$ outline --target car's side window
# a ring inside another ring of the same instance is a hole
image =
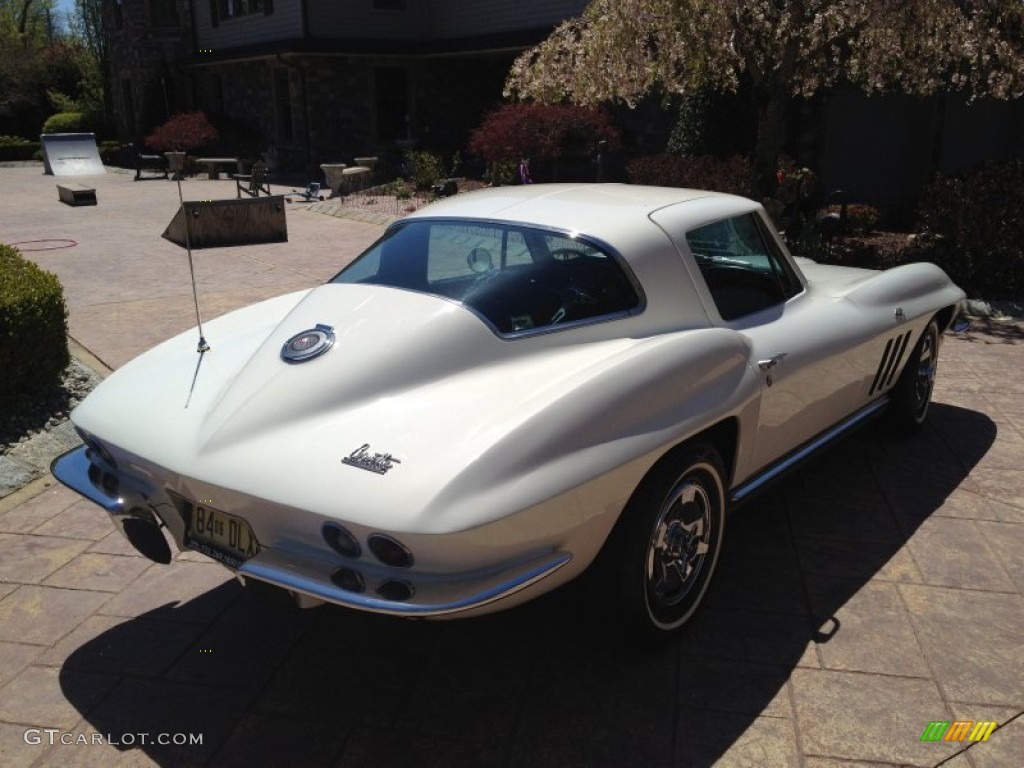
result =
[[[781,303],[801,291],[800,283],[766,231],[755,212],[702,226],[687,233],[686,239],[722,319],[729,321]]]
[[[516,265],[531,264],[533,260],[526,242],[521,232],[503,227],[491,227],[475,225],[439,224],[431,227],[428,241],[426,269],[427,281],[432,286],[452,280],[477,277],[484,265],[488,270],[505,268]]]

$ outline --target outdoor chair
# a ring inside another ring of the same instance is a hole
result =
[[[237,174],[232,176],[236,182],[236,187],[237,197],[240,198],[243,192],[251,197],[258,197],[261,192],[269,196],[272,194],[269,185],[267,167],[262,161],[257,161],[253,166],[250,174]]]
[[[135,153],[135,175],[134,180],[138,180],[151,177],[143,176],[144,171],[149,173],[162,175],[163,180],[168,178],[169,166],[166,156],[162,154],[151,154]]]

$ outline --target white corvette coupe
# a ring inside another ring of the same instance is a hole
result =
[[[828,266],[790,256],[759,205],[744,198],[700,191],[613,185],[533,185],[472,192],[439,202],[392,225],[380,240],[327,284],[226,314],[204,327],[215,349],[197,354],[195,330],[169,340],[112,374],[72,414],[86,445],[54,461],[53,472],[63,482],[105,507],[133,546],[157,562],[170,562],[171,545],[200,551],[235,571],[243,581],[280,587],[306,605],[322,602],[408,617],[451,618],[504,610],[562,585],[591,567],[601,569],[602,604],[642,633],[656,636],[685,624],[700,603],[716,566],[729,511],[804,459],[877,414],[906,431],[922,424],[929,406],[942,333],[954,324],[964,293],[935,265],[915,263],[883,272]]]

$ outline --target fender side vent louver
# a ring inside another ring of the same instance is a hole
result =
[[[869,392],[870,397],[891,385],[902,361],[911,334],[909,330],[904,334],[887,340],[881,359]]]

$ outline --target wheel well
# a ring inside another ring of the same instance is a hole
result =
[[[718,450],[724,465],[727,488],[731,486],[736,457],[738,442],[738,419],[734,416],[725,419],[691,436],[676,448],[691,442],[706,442],[711,444]]]
[[[936,313],[935,318],[939,326],[940,334],[945,332],[950,326],[956,318],[957,306],[954,305],[943,308]]]

